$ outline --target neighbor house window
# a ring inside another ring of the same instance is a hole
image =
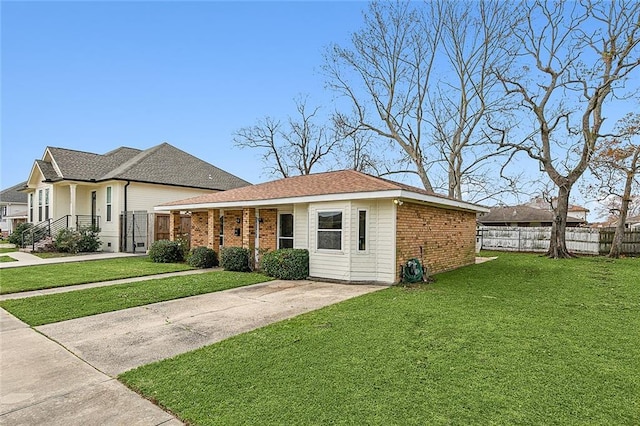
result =
[[[324,212],[318,212],[317,249],[335,250],[341,250],[342,238],[342,211],[326,211]]]
[[[288,248],[293,248],[293,231],[294,227],[293,214],[288,213],[286,214],[279,214],[279,223],[278,246],[279,249]]]
[[[106,221],[111,223],[112,219],[112,186],[111,188],[110,186],[106,188]]]
[[[49,219],[50,215],[49,204],[50,196],[50,191],[47,187],[47,189],[45,189],[45,199],[44,204],[45,208],[45,212],[44,216],[45,220]]]
[[[34,220],[34,195],[35,194],[31,193],[29,195],[29,220],[32,224]]]
[[[40,223],[43,219],[43,192],[44,191],[40,190],[38,192],[38,220]]]
[[[358,251],[366,251],[366,238],[367,210],[359,210],[358,213]]]
[[[7,207],[8,206],[4,205],[0,208],[0,219],[6,216],[7,214]]]

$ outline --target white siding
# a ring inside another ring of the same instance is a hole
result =
[[[377,281],[377,275],[376,254],[379,248],[378,241],[378,231],[376,226],[378,213],[377,202],[360,201],[351,203],[351,223],[348,243],[351,247],[351,281]],[[367,218],[365,234],[366,236],[366,250],[362,251],[358,251],[359,225],[359,212],[363,210],[367,211]]]
[[[293,211],[294,217],[294,248],[303,249],[308,249],[311,253],[311,248],[309,245],[309,215],[308,204],[296,204]]]
[[[348,241],[351,228],[350,223],[350,202],[337,202],[329,203],[314,203],[309,205],[309,214],[308,218],[309,236],[310,268],[310,276],[315,277],[347,281],[351,280],[350,267],[350,246]],[[342,250],[338,251],[322,250],[318,250],[316,245],[317,235],[317,221],[318,211],[325,211],[327,210],[337,210],[342,211],[343,215],[342,222]]]
[[[152,213],[155,206],[171,201],[175,201],[200,195],[213,192],[213,191],[157,185],[138,183],[132,182],[127,189],[128,201],[127,206],[127,210],[131,211],[136,210],[145,210]]]
[[[377,229],[377,247],[376,256],[377,274],[376,281],[387,283],[392,283],[397,281],[395,265],[396,253],[395,254],[396,242],[395,238],[396,234],[396,208],[391,199],[377,200],[377,222],[374,227]]]

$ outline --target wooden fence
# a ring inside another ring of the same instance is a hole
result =
[[[550,236],[550,227],[492,227],[480,226],[477,233],[477,247],[488,250],[507,251],[543,252],[548,251]],[[609,253],[615,229],[606,228],[602,229],[580,228],[567,228],[566,237],[567,247],[571,252],[596,255]],[[622,250],[623,254],[632,255],[640,255],[640,230],[625,231]]]

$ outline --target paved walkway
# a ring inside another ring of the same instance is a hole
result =
[[[66,425],[102,424],[179,425],[179,421],[113,379],[116,375],[132,368],[208,345],[234,335],[386,287],[374,285],[349,285],[302,281],[272,281],[250,286],[134,308],[31,328],[0,309],[0,370],[0,424],[23,425],[29,424]]]
[[[16,262],[0,262],[0,269],[27,266],[28,266],[74,262],[96,260],[127,257],[140,256],[144,254],[121,253],[105,252],[101,252],[93,254],[86,254],[75,256],[69,256],[44,259],[29,253],[17,251],[2,254],[13,258],[17,260]]]

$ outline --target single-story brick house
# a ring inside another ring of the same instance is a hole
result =
[[[173,239],[182,213],[191,213],[191,246],[206,246],[218,250],[223,247],[240,246],[254,250],[258,261],[260,252],[282,248],[295,248],[308,249],[310,256],[310,277],[355,282],[370,282],[393,283],[399,280],[401,265],[413,258],[423,259],[432,274],[474,263],[475,257],[476,213],[489,211],[484,207],[438,195],[425,190],[351,170],[343,170],[288,178],[167,203],[156,207],[156,211],[170,211],[170,232]]]

